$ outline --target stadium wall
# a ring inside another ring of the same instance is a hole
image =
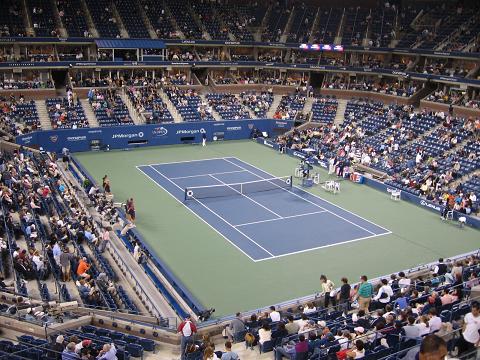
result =
[[[75,129],[63,130],[39,131],[16,137],[16,144],[36,148],[42,148],[46,151],[59,153],[65,146],[72,152],[78,152],[94,150],[121,149],[127,149],[147,146],[170,145],[185,143],[200,143],[204,132],[208,141],[234,140],[247,139],[251,137],[253,129],[257,129],[263,132],[272,133],[289,131],[293,126],[294,120],[256,119],[254,120],[238,120],[203,122],[146,125]]]

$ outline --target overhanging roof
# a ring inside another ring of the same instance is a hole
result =
[[[99,39],[94,41],[98,48],[117,49],[165,49],[165,44],[162,40],[146,39]]]

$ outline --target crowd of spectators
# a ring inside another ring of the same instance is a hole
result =
[[[254,113],[256,117],[260,118],[265,117],[271,106],[273,102],[273,90],[264,91],[259,94],[255,92],[243,92],[239,95],[244,105],[249,107]]]
[[[245,317],[239,312],[226,328],[229,340],[245,341],[247,347],[259,346],[261,352],[273,351],[275,360],[286,358],[329,358],[327,359],[384,358],[401,350],[405,359],[413,359],[428,355],[434,355],[441,358],[454,349],[460,355],[471,354],[478,337],[478,321],[480,304],[474,300],[470,305],[461,302],[469,295],[470,289],[479,284],[478,269],[479,260],[475,255],[465,259],[452,261],[441,258],[425,275],[419,277],[400,272],[373,282],[363,275],[358,284],[351,284],[345,276],[337,287],[326,275],[321,275],[319,299],[296,307],[280,310],[273,306],[266,312]]]

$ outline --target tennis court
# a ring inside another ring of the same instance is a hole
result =
[[[392,201],[389,194],[348,181],[341,182],[341,194],[326,193],[320,186],[299,189],[293,186],[290,190],[299,196],[279,190],[245,194],[282,217],[301,215],[297,217],[270,221],[239,227],[241,231],[268,250],[275,258],[260,250],[238,232],[194,200],[185,201],[185,187],[219,184],[209,174],[228,184],[248,182],[293,174],[300,160],[277,153],[262,145],[248,141],[215,142],[204,148],[188,145],[152,147],[130,151],[87,152],[75,155],[98,182],[108,173],[117,202],[134,196],[137,210],[136,227],[152,250],[206,308],[215,306],[217,316],[269,305],[319,292],[318,276],[324,272],[337,286],[344,275],[353,282],[358,281],[359,273],[372,277],[387,274],[437,259],[473,250],[479,247],[479,234],[476,230],[443,222],[437,214],[406,202]],[[198,199],[233,225],[278,218],[267,210],[238,194],[232,196]],[[323,210],[305,200],[306,199],[378,235],[391,230],[390,234],[375,236],[329,213],[305,214]],[[236,236],[242,249],[246,246],[250,247],[246,255],[232,244]],[[322,181],[333,179],[325,170],[318,168]],[[348,236],[341,238],[338,233],[348,227]],[[224,160],[216,161],[207,159],[229,159],[239,168]],[[288,231],[291,235],[285,236],[285,244],[279,239]],[[324,232],[330,228],[334,229],[328,237]],[[215,227],[207,225],[211,221],[217,222]],[[351,240],[369,237],[360,241]],[[148,173],[150,179],[139,168]],[[164,176],[153,170],[158,169]],[[177,179],[189,176],[194,178]]]
[[[291,176],[279,178],[234,157],[217,158],[136,166],[140,171],[184,205],[219,233],[229,242],[253,261],[261,261],[389,234],[390,231],[334,204],[294,186]]]

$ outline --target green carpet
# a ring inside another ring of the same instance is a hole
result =
[[[365,274],[370,277],[376,277],[433,261],[441,257],[447,257],[480,248],[480,232],[469,228],[461,228],[451,223],[443,223],[439,215],[408,203],[391,201],[389,195],[366,186],[344,181],[341,194],[327,194],[320,187],[312,188],[312,192],[379,225],[391,230],[392,234],[255,263],[243,254],[134,167],[148,164],[218,157],[236,157],[277,176],[290,175],[298,163],[297,159],[278,153],[264,146],[251,141],[230,141],[211,144],[204,148],[194,145],[184,145],[156,147],[125,151],[78,153],[76,156],[99,184],[103,175],[108,174],[116,201],[124,201],[129,197],[134,197],[137,211],[137,228],[160,257],[205,307],[215,307],[217,316],[253,309],[318,292],[320,274],[325,274],[337,284],[342,276],[347,276],[351,282],[357,282],[360,275]],[[323,178],[327,176],[326,171],[320,170]]]

